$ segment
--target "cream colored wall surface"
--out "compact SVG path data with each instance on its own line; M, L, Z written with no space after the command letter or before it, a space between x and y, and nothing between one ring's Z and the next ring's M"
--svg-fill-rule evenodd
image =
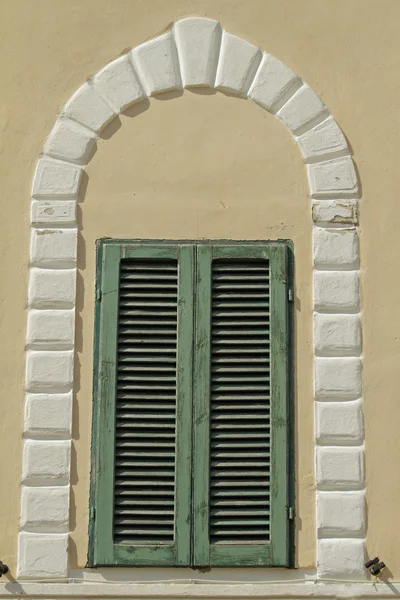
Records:
M399 437L400 337L398 263L400 240L398 233L400 174L398 166L400 131L398 104L400 88L400 3L396 0L258 0L247 2L232 0L69 0L3 0L0 6L1 161L0 168L2 217L0 221L1 285L0 335L4 345L0 360L2 395L0 406L0 448L3 456L0 488L1 556L14 574L19 510L27 275L29 248L29 195L35 162L62 105L87 78L125 50L151 37L182 16L197 15L218 19L229 31L269 51L294 70L318 92L350 140L362 181L361 239L364 345L364 379L368 521L368 551L384 559L394 577L400 580L400 546L398 542L400 486L400 444ZM314 506L308 500L313 483L311 370L310 223L305 174L297 148L281 125L250 102L217 95L199 95L187 92L180 98L152 101L150 109L134 118L122 117L122 127L102 143L88 170L89 182L80 215L82 230L80 241L77 339L80 386L75 403L75 478L73 500L72 566L85 564L89 464L94 268L94 240L102 235L197 237L289 237L295 239L297 272L297 310L298 410L298 486L301 522L298 526L298 555L301 566L314 564ZM179 211L178 216L165 208L173 204Z

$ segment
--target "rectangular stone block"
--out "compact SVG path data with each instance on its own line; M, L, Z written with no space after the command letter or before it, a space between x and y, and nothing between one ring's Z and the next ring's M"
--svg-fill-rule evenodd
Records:
M343 268L350 269L357 269L359 262L359 249L358 236L355 229L341 228L330 229L313 226L313 246L314 264L317 268L339 270Z
M38 485L43 485L54 484L65 485L69 483L70 475L70 466L71 444L71 440L48 440L44 441L34 440L26 440L24 444L23 461L23 468L22 479L24 483L34 482Z
M37 266L44 265L58 267L70 267L75 266L77 257L77 228L59 229L39 229L33 228L31 234L31 263Z
M366 559L365 539L356 539L346 538L344 539L321 539L318 543L318 565L317 570L319 578L347 580L349 581L356 580L362 580L367 578L367 572L364 566Z
M63 197L78 197L79 186L82 174L82 168L59 160L43 157L38 162L34 178L32 193L33 197L38 197L49 196L54 198L58 196Z
M25 416L24 429L25 433L32 435L71 435L72 427L72 391L64 394L27 394L25 402Z
M314 306L315 310L320 311L351 312L359 310L360 303L359 288L359 271L314 271Z
M350 197L356 197L358 194L358 186L357 177L353 162L349 155L344 157L330 160L323 162L308 165L308 169L311 192L312 197L328 197L336 198L341 196Z
M76 269L45 269L32 267L30 270L29 285L29 305L33 307L70 307L75 304L76 292Z
M26 578L37 579L50 579L67 577L68 573L68 534L32 533L23 532L19 534L19 551L18 570L17 577L20 579Z
M317 355L342 357L347 356L353 356L358 357L361 353L361 323L359 314L336 314L314 313L314 337L315 351Z
M358 201L349 199L333 200L321 199L321 200L312 200L312 214L313 222L317 224L340 225L348 225L350 226L358 224Z
M57 487L38 487L22 486L21 522L20 522L21 528L26 530L45 529L47 533L68 532L69 528L69 509L70 487L68 485Z
M362 444L364 436L362 404L361 400L356 401L340 402L316 402L315 424L316 428L316 438L319 444L329 445L344 444Z
M316 474L317 488L321 490L361 490L364 486L364 458L363 447L339 446L319 446L316 450Z
M27 351L27 374L26 379L27 391L34 392L45 392L49 391L59 393L70 391L73 383L73 351Z
M361 397L362 391L362 366L360 358L351 357L341 358L315 357L315 394L316 398L341 399L357 399Z
M28 313L27 344L31 347L39 347L43 348L48 347L64 349L72 349L74 344L75 320L75 309L67 310L58 310L52 309L42 310L30 309Z
M64 200L42 200L40 201L33 201L31 204L31 220L32 224L72 224L76 223L76 208L77 206L76 201L72 200L68 201Z
M320 538L329 537L344 537L365 536L366 528L366 510L365 495L363 491L349 492L320 492L317 493L317 524L318 534Z

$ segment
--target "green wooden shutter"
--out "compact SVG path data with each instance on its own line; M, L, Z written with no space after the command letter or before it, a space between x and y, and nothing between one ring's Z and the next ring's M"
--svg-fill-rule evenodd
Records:
M192 247L175 245L134 245L105 241L99 249L99 265L101 278L98 308L97 357L95 389L94 428L91 505L92 509L90 565L190 565L190 545L192 398L193 284L194 260Z
M287 450L288 346L287 304L287 250L284 244L274 243L266 245L198 246L197 291L197 320L195 365L195 412L194 505L194 565L201 566L288 566L288 471Z

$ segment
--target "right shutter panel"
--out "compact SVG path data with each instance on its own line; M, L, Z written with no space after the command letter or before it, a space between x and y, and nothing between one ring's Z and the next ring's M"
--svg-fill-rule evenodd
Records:
M202 540L201 562L216 566L242 566L287 565L287 507L286 438L287 366L286 285L286 247L275 244L270 246L222 246L204 251L199 247L199 288L207 286L209 316L200 318L200 326L209 323L209 339L204 355L200 360L200 368L207 362L209 402L208 410L209 428L207 476L208 482L208 512L202 526L208 528L208 541Z

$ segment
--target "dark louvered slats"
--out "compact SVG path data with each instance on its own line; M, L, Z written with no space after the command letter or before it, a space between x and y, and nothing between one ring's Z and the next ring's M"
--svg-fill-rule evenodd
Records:
M210 540L212 544L264 544L270 541L270 361L269 264L267 260L236 260L214 260L212 270L212 325L211 348L211 440L210 473Z
M176 382L178 269L176 260L138 260L126 259L121 261L120 280L116 424L114 511L114 541L119 544L172 544L174 539L176 432Z

